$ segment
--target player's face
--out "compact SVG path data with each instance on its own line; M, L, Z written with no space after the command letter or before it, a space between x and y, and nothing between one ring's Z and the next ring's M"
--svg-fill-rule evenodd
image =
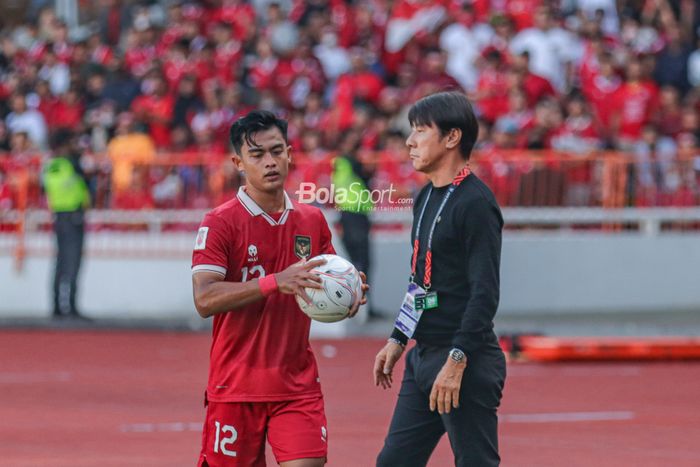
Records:
M412 130L405 142L409 150L409 155L414 169L420 172L428 173L437 166L439 161L445 153L447 148L446 143L446 137L442 136L438 128L434 125L429 126L423 125L412 126Z
M286 142L279 128L273 127L253 134L251 140L255 144L251 145L245 141L241 149L241 154L235 154L233 160L239 170L245 171L247 183L259 190L265 192L272 192L282 189L288 173L288 169L291 158L291 147Z

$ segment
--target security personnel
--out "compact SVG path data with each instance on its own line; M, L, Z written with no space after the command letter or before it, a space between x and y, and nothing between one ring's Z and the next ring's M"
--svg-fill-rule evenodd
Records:
M506 374L505 359L493 330L493 320L498 306L502 216L493 194L479 178L470 172L468 161L478 133L478 125L469 101L460 93L438 93L424 98L415 103L408 113L412 131L406 142L414 169L426 174L430 182L418 194L414 208L412 240L411 274L407 291L392 334L384 348L376 356L374 368L375 384L387 388L393 383L392 372L410 337L417 343L406 355L406 366L397 403L383 448L377 459L377 465L383 467L424 467L440 438L447 432L457 466L491 467L499 465L497 416Z
M56 258L53 288L53 318L84 318L80 315L76 306L77 281L82 257L85 223L84 219L85 211L90 205L90 194L82 171L79 164L79 155L76 150L73 133L68 130L60 129L52 136L52 146L53 156L46 166L43 173L43 182L49 207L54 214L54 230L56 237Z
M340 222L342 229L342 242L350 260L357 269L365 272L369 284L371 262L370 241L371 222L369 216L374 206L368 191L373 172L367 169L357 158L360 135L355 131L349 131L344 137L340 146L341 156L334 159L333 165L332 182L336 190L343 189L348 193L348 197L339 197L336 201L336 206L340 211Z

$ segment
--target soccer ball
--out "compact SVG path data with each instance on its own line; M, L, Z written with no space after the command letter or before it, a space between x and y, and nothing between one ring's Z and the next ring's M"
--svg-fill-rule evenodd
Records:
M319 275L322 280L322 289L305 288L305 290L311 299L312 303L308 305L302 297L296 295L296 299L302 311L316 321L328 323L336 322L346 318L355 301L361 297L362 291L362 282L358 271L350 262L336 255L325 254L314 257L310 260L325 259L326 263L310 271Z

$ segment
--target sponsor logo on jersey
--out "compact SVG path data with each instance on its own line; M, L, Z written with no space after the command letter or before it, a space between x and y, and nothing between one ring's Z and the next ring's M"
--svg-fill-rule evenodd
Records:
M195 242L194 250L204 250L206 247L206 243L209 227L200 227Z
M301 259L305 259L309 257L311 253L311 238L308 236L296 235L295 238L294 251L296 256Z
M248 258L248 262L254 262L258 261L258 251L256 245L252 244L251 243L248 247L248 253L249 257Z

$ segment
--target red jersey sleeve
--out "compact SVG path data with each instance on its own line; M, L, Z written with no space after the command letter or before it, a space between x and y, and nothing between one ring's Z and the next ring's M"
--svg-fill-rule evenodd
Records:
M320 254L337 254L332 244L332 235L327 222L323 213L319 210L320 221L321 225L320 246Z
M208 212L201 224L196 237L195 242L192 260L192 272L202 271L213 272L226 276L227 274L231 250L234 246L231 230L222 219L214 214Z

